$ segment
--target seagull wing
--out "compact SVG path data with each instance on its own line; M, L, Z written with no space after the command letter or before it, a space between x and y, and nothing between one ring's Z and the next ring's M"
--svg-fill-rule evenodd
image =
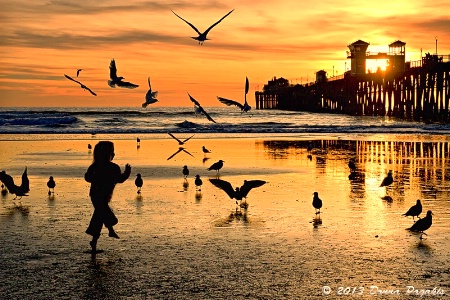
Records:
M218 97L217 97L220 102L227 105L227 106L231 106L234 105L240 108L241 109L245 108L244 107L242 104L236 101L227 99L226 98Z
M241 185L240 192L242 197L246 197L250 190L254 188L259 187L265 184L266 182L267 181L259 180L246 180L242 186Z
M193 134L193 135L183 141L183 143L187 142L188 140L192 138L195 134Z
M92 95L97 96L97 94L91 90L91 89L84 85L83 84L83 88L89 91Z
M168 133L169 135L176 140L179 144L183 144L183 142L177 138L172 134L169 132Z
M249 88L249 82L248 77L246 77L245 92L245 94L248 94Z
M110 67L109 65L110 71L110 78L113 80L117 79L117 70L116 66L115 61L113 58L110 63Z
M183 148L182 147L182 151L183 151L193 157L194 157L192 154Z
M152 87L151 89L150 77L148 77L148 81L149 89L150 93L151 91Z
M206 37L206 36L211 29L219 23L230 14L234 11L234 9L229 12L218 21L212 25L203 33L205 37Z
M11 176L2 171L0 174L0 181L4 183L9 192L15 194L15 192L18 187L15 185L14 180Z
M195 99L188 93L188 95L191 101L196 105L197 105L201 112L205 115L208 120L214 123L216 123L216 121L212 119L212 117L207 113L206 112L202 107L199 102Z
M235 198L235 191L230 183L227 181L219 179L209 179L209 180L212 184L226 192L228 196L232 199Z
M185 149L180 147L175 153L170 156L167 160L169 160L179 153L180 152L184 150Z
M201 32L191 23L184 19L178 15L173 11L172 11L176 16L185 22L192 28L200 35L201 35Z
M27 169L26 167L22 175L22 182L20 187L19 188L22 193L26 193L29 192L29 180L27 174Z
M117 81L116 84L117 85L120 87L125 88L133 89L138 87L139 85L134 84L130 82L122 81Z
M65 74L63 75L68 79L77 83L80 85L84 85L82 83L76 80Z

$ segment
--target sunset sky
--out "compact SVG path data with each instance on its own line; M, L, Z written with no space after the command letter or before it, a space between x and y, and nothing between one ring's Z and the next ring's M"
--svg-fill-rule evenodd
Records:
M370 43L369 52L388 52L388 45L398 39L406 43L406 61L420 60L421 51L435 53L437 36L439 54L448 57L450 53L450 9L448 0L425 1L421 0L359 1L337 0L309 1L288 0L268 1L240 0L190 1L101 0L97 1L63 0L15 0L2 2L0 16L0 107L21 106L141 106L148 88L146 77L150 76L153 90L159 91L159 102L151 106L191 106L187 91L204 106L224 106L217 100L217 96L243 101L246 75L250 82L249 103L254 107L254 92L274 77L284 77L294 84L314 80L315 72L323 69L331 76L343 74L347 61L347 69L351 65L346 58L347 46L359 39ZM108 87L109 65L112 58L116 60L118 75L140 86L133 90ZM208 40L201 46L189 36L196 36L194 30L173 14L171 10L195 25L202 32L232 9L232 13L208 33ZM62 75L67 74L75 79L77 68L84 68L77 79L99 95L95 97Z

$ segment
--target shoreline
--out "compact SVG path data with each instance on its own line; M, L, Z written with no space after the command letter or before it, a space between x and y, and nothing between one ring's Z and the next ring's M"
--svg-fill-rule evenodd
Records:
M364 296L369 297L370 285L385 290L394 290L408 286L423 289L435 287L450 291L450 271L448 260L450 253L450 141L439 138L435 141L419 136L381 141L252 137L248 138L193 138L183 146L194 156L181 152L168 159L180 146L166 134L161 138L142 138L139 149L134 136L114 141L116 156L114 160L122 169L127 162L132 165L132 176L116 187L111 204L120 222L116 227L120 240L109 239L104 228L98 248L104 250L93 263L85 252L89 247L90 236L84 233L93 210L88 194L89 186L82 176L93 159L86 143L94 143L99 139L0 141L2 168L17 181L27 165L31 192L17 202L9 194L1 199L0 258L4 266L0 282L0 297L9 299L88 298L219 299L244 298L322 298L324 285L333 289L328 298L337 300L339 287L356 286L365 288ZM218 176L207 168L219 158L225 161L219 177L238 187L246 180L266 180L266 184L251 191L248 196L248 210L237 209L235 202L207 180ZM401 216L420 197L425 210L431 209L434 214L433 224L421 243L417 234L404 230L413 224L412 218ZM313 191L317 191L324 204L318 223L311 204ZM359 177L349 181L347 161L350 157L356 158ZM393 170L395 181L390 188L379 188L380 182L388 170ZM133 180L138 172L143 174L144 184L141 195L137 195ZM56 180L55 195L49 198L45 184L51 174ZM196 191L193 177L199 173L204 181L201 191ZM181 172L183 165L188 165L191 172L186 183ZM203 145L213 152L205 156L200 150ZM394 198L391 202L380 199L386 194ZM23 214L14 205L29 209ZM314 144L312 151L306 149L311 140ZM175 134L182 137L190 134Z

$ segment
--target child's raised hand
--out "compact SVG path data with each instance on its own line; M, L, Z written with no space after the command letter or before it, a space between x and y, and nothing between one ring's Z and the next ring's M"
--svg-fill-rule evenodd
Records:
M130 164L126 164L125 169L125 173L127 174L131 174L131 168Z

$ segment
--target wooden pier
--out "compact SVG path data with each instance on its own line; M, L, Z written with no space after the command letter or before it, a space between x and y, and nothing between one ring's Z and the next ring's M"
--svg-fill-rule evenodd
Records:
M349 71L342 76L330 78L316 77L316 82L303 85L290 85L286 79L281 78L272 80L264 86L264 90L255 92L256 109L278 109L300 111L335 113L354 115L379 116L392 116L405 119L412 119L427 122L450 122L450 56L427 55L420 61L405 63L401 70L394 71L390 70L383 71L379 70L375 73L353 74Z

